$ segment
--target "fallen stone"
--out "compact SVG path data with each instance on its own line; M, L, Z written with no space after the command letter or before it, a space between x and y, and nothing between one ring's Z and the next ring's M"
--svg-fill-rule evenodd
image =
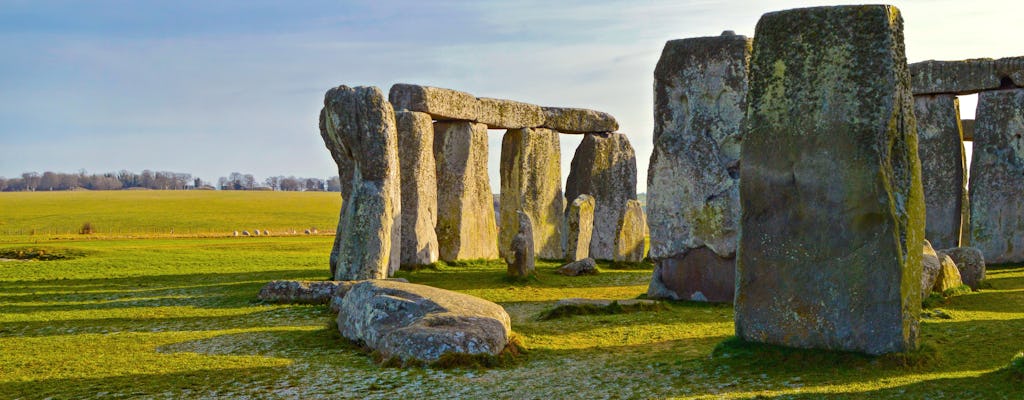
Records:
M476 121L479 113L480 105L476 97L468 93L449 89L399 83L393 85L390 90L389 97L390 102L396 110L406 110L426 113L438 120L451 120Z
M324 98L325 118L325 145L334 147L330 153L351 157L354 170L349 197L344 199L336 240L338 244L334 278L338 280L354 280L386 278L398 270L401 241L401 206L396 124L393 110L378 88L339 86L328 91Z
M563 213L565 208L561 182L560 149L558 133L547 129L514 129L507 131L502 140L500 172L501 186L499 244L499 255L504 258L509 254L513 237L517 235L520 225L517 216L517 212L524 212L531 217L534 246L537 256L547 259L563 258Z
M746 111L747 73L752 41L744 36L725 35L667 41L655 71L655 115L654 146L648 176L648 221L650 228L650 255L656 266L648 292L648 297L681 300L706 300L716 302L732 302L735 290L735 258L739 228L739 177L741 130Z
M572 134L603 133L614 132L618 130L619 126L616 120L612 115L602 112L593 110L577 108L553 107L543 107L543 111L545 115L545 119L542 127L554 130L559 132Z
M591 258L586 258L571 262L560 267L555 270L555 273L562 275L568 276L591 275L599 273L595 260Z
M957 288L963 285L962 279L958 269L952 259L947 255L938 251L937 253L940 263L940 268L938 272L933 290L943 294L947 290Z
M616 242L615 243L615 252L613 256L613 261L624 262L631 262L635 263L643 261L644 257L644 242L647 235L647 225L645 216L640 202L636 200L628 200L626 204L626 209L618 225Z
M559 300L551 309L544 312L540 315L540 320L548 320L579 315L610 314L630 313L634 312L658 310L662 307L661 303L653 300L639 299L629 299L613 300L597 299L572 298Z
M567 240L565 250L565 259L568 261L574 261L588 259L593 229L595 201L593 196L584 194L577 197L569 206L566 211L566 230Z
M396 358L405 361L434 362L446 354L498 355L508 343L511 332L510 318L502 307L492 302L468 295L422 285L377 280L358 283L350 289L342 301L337 319L339 330L343 336L378 352L385 358Z
M330 311L334 314L338 314L341 308L341 305L345 296L354 285L365 281L333 281L339 283L335 291L331 297L329 303L328 303ZM389 278L386 280L391 281L405 283L410 283L406 278Z
M990 265L1024 262L1024 229L1019 229L1024 223L1024 204L1019 200L1024 188L1024 89L982 92L979 96L976 115L975 134L969 183L970 203L970 245L982 251L986 263Z
M957 247L955 248L944 249L940 251L949 256L956 266L959 271L963 283L976 291L980 289L981 282L985 280L986 268L984 257L980 250L972 247Z
M626 136L620 133L609 134L587 134L577 148L573 158L565 189L566 200L573 200L583 194L591 195L595 198L594 222L591 240L590 257L600 260L613 260L619 223L626 208L627 200L637 200L636 191L637 174L635 153Z
M661 302L655 300L637 299L620 299L616 300L598 299L576 298L569 298L557 301L555 305L557 307L572 306L587 305L601 307L607 307L614 303L616 303L621 306L652 305L658 304Z
M398 111L396 115L399 161L401 173L401 200L402 206L401 265L429 265L439 260L438 243L435 228L437 217L437 191L436 168L433 151L434 136L432 119L428 114L410 111Z
M498 258L497 229L493 204L493 196L487 170L488 141L486 125L467 122L439 122L434 124L434 152L437 174L437 197L438 209L436 229L440 258L445 261Z
M740 186L741 218L736 274L735 333L742 340L788 346L880 354L912 350L917 347L921 298L919 279L925 214L909 73L905 61L902 16L894 6L862 5L794 9L764 14L757 25L750 69L748 103L741 153Z
M520 210L517 213L518 229L518 233L512 238L509 251L505 256L508 275L517 278L524 278L535 274L535 255L533 225L529 215Z
M539 127L545 122L545 114L542 108L536 105L509 100L488 98L478 98L479 105L476 121L487 125L489 129L518 129Z
M959 245L961 234L961 224L967 205L966 176L966 162L959 117L959 102L955 95L944 94L940 95L920 95L914 97L914 108L917 124L919 157L921 161L922 185L924 193L926 214L925 237L935 247L953 247Z
M349 281L304 281L276 280L268 283L260 289L257 298L262 301L291 304L328 304L339 287L347 285Z
M915 95L926 94L957 94L964 95L976 93L983 91L1003 88L1024 87L1024 57L1013 57L995 60L988 58L953 61L941 61L931 60L915 63L909 65L911 75L912 89Z
M922 264L921 285L921 294L922 300L927 298L928 294L932 292L942 268L942 262L938 254L926 239L923 246Z

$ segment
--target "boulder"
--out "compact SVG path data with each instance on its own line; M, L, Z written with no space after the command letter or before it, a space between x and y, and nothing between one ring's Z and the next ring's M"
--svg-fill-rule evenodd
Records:
M593 110L577 108L553 107L543 107L543 111L545 115L545 119L542 127L554 130L559 132L572 134L603 133L613 132L617 131L619 127L617 121L612 115L602 112Z
M940 268L937 275L933 290L942 293L947 290L957 288L963 285L962 279L958 269L952 259L947 255L941 252L937 252L940 264Z
M438 211L436 229L440 259L447 261L474 259L498 259L497 234L492 192L487 170L488 142L486 125L468 122L437 122L434 126L434 153L436 166Z
M587 134L577 148L572 161L566 185L565 198L572 201L584 193L595 198L594 223L591 240L590 257L600 260L612 260L615 249L615 242L618 232L618 225L626 208L627 200L637 200L636 190L637 174L635 153L626 136L620 133Z
M594 197L586 194L582 194L572 201L566 211L566 234L565 259L568 261L575 261L589 258L589 252L593 230L595 202Z
M502 141L500 171L501 186L499 244L499 254L503 257L510 253L512 238L517 235L520 224L516 214L523 212L530 216L533 224L534 245L538 257L549 259L563 258L563 214L565 207L561 183L560 150L558 133L547 129L513 129L506 132Z
M655 71L655 114L654 145L648 175L648 216L650 229L650 255L656 266L648 292L648 297L732 302L735 289L735 260L739 228L739 176L741 129L746 111L747 73L752 43L751 39L726 32L720 36L667 41Z
M914 110L917 122L918 148L922 172L922 183L925 199L926 219L925 236L935 248L952 247L959 245L961 234L961 224L967 205L967 192L965 186L967 182L965 153L962 137L959 113L959 102L955 95L949 94L921 95L914 97Z
M1024 262L1024 202L1020 202L1020 195L1024 190L1024 112L1024 88L986 92L982 92L978 99L969 185L970 201L970 245L982 251L986 263L990 265Z
M626 209L618 223L613 260L619 262L641 262L644 258L644 244L647 233L647 224L641 203L636 200L628 200L626 204Z
M591 258L586 258L571 262L560 267L555 270L555 273L567 276L592 275L598 273L596 261Z
M958 247L941 250L941 252L949 256L956 266L960 274L963 283L975 290L979 290L981 282L985 280L986 268L984 257L980 250L972 247Z
M341 308L341 305L345 296L354 285L366 281L332 281L338 283L336 288L328 303L330 311L334 314L338 314ZM409 283L407 279L401 278L389 278L386 280L391 281L405 283Z
M509 251L505 256L508 275L517 278L524 278L535 274L535 255L533 225L530 216L521 210L517 211L518 233L512 238Z
M915 95L926 94L959 94L964 95L989 90L1010 87L1024 87L1024 57L1012 57L995 60L989 58L954 61L941 61L931 60L915 63L909 65L912 79L912 90Z
M928 296L936 285L936 281L942 269L942 261L939 257L939 255L933 248L929 242L925 239L923 247L922 264L921 285L921 294L922 300Z
M438 243L435 228L437 217L437 190L436 169L433 150L434 135L432 119L428 114L410 111L398 111L396 115L399 160L401 176L401 193L402 215L400 265L429 265L439 260Z
M741 219L736 273L735 334L742 340L787 346L880 354L912 350L917 348L921 300L920 271L925 212L909 73L906 66L902 16L897 8L880 4L792 9L763 15L757 25L751 61L740 170Z
M544 123L545 117L543 109L539 106L510 100L487 98L478 98L479 106L476 121L487 125L489 129L518 129L539 127Z
M327 304L335 294L339 286L343 286L347 285L349 281L308 281L276 280L268 283L260 289L257 298L262 301L292 304Z
M338 328L343 336L378 352L385 358L395 358L407 361L433 362L448 354L495 355L500 353L508 343L511 330L509 316L502 307L492 302L468 295L422 285L381 280L360 282L352 287L343 298L337 318Z
M396 110L406 110L426 113L437 120L451 120L476 121L480 106L476 97L468 93L455 90L410 84L399 83L392 86L389 93L389 100Z
M324 100L325 144L331 148L331 153L351 158L353 171L348 197L344 199L336 239L338 243L334 279L341 280L381 279L393 274L399 267L401 224L400 184L396 124L393 109L377 87L349 87L344 85L328 90Z

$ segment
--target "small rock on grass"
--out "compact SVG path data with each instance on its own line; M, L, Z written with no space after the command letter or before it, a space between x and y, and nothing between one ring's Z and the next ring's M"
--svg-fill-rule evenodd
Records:
M567 276L589 275L598 274L597 266L595 260L591 258L586 258L581 260L575 261L564 265L555 270L555 273Z

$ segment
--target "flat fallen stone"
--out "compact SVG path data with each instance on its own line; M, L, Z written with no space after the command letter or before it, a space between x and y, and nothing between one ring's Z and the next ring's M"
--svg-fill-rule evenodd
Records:
M499 254L504 258L509 253L512 240L519 232L520 226L517 216L520 210L531 218L534 246L538 257L549 259L562 259L563 214L565 207L562 187L559 137L558 133L548 129L526 129L510 129L503 135L499 171L501 183L500 202Z
M570 298L566 299L562 299L556 302L556 307L586 305L600 307L609 307L613 302L623 306L650 305L660 304L660 302L655 300L637 299L619 299L615 300L599 299L577 298Z
M585 193L595 198L594 221L589 256L597 260L613 260L619 225L628 201L637 199L636 190L637 174L635 152L627 137L620 133L587 134L577 148L572 161L565 189L566 200L573 200Z
M283 280L276 280L268 283L260 289L257 298L262 301L291 304L327 304L335 294L339 287L351 285L351 281L305 281Z
M385 359L396 358L405 361L433 362L447 354L498 355L508 343L511 332L510 318L502 307L490 301L464 294L422 285L380 280L373 280L354 285L343 298L337 318L337 325L342 336L376 351Z
M569 276L590 275L599 273L597 268L596 261L591 258L586 258L571 262L560 267L555 270L555 273L562 275Z
M401 239L401 265L415 266L431 264L439 260L438 243L435 228L437 217L437 191L436 168L433 150L434 135L432 118L427 114L411 111L398 111L396 114L399 161L401 173L402 230Z
M1024 57L1013 57L995 60L988 58L973 59L953 61L941 61L931 60L909 64L914 95L944 93L966 95L1001 88L1024 87Z
M542 108L536 105L509 100L489 98L478 98L478 113L476 117L477 122L486 124L489 129L516 129L541 127L545 120L545 114Z
M983 92L979 96L976 117L974 141L969 183L971 236L969 245L982 251L986 263L990 265L1024 262L1024 230L1018 228L1024 225L1024 209L1021 205L1021 195L1024 191L1024 128L1024 88Z
M618 130L619 126L617 122L613 116L607 113L588 109L559 107L543 107L545 118L542 127L569 134L602 133L614 132Z
M941 248L959 246L961 234L961 224L967 210L967 178L966 161L960 125L959 110L959 102L955 95L948 94L920 95L914 97L914 110L917 122L918 142L918 149L922 170L922 184L924 192L926 209L925 237L934 247Z
M493 204L494 200L487 170L488 144L486 125L469 122L436 122L434 128L434 153L437 172L437 194L438 212L436 230L441 260L449 261L498 258L497 229Z
M911 90L904 49L903 20L898 9L883 4L792 9L763 15L757 25L750 69L748 103L741 153L740 184L741 220L736 274L735 333L742 340L801 348L811 348L880 354L917 349L921 300L919 276L925 213Z
M435 87L399 83L393 85L390 90L389 99L396 110L406 110L426 113L438 120L453 120L476 121L479 113L480 105L476 97L468 93L455 90Z

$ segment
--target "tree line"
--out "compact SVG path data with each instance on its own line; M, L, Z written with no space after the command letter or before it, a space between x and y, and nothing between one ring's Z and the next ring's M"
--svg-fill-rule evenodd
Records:
M76 173L64 173L47 171L42 173L32 172L22 173L20 177L8 178L0 177L0 191L53 191L86 189L95 190L149 189L160 190L194 190L198 189L213 190L266 190L289 191L340 191L340 180L336 175L327 179L286 176L275 176L259 181L251 174L233 172L228 176L218 178L216 186L189 173L143 170L140 174L125 170L98 174L90 174L83 170Z

